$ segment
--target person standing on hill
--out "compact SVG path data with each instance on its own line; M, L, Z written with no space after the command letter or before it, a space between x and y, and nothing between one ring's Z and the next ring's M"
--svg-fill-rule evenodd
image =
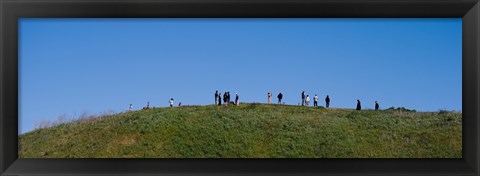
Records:
M301 105L304 106L305 102L305 93L306 92L302 91L301 96L302 100Z
M230 94L231 93L227 92L227 97L226 95L227 101L226 99L227 107L230 103Z
M327 95L327 97L325 99L326 104L326 108L329 108L330 100L329 95Z
M133 109L133 104L130 104L129 109L129 111L132 111Z
M218 98L218 105L221 105L222 99L221 93L219 91Z
M237 107L239 104L239 97L238 93L236 93L235 104Z
M227 104L226 105L227 100L226 102L227 98L227 92L225 92L223 96L223 100L225 107Z
M314 99L314 107L318 107L318 98L317 94L315 94Z
M215 105L219 103L217 102L218 100L218 89L215 93Z
M375 101L375 111L379 110L379 106L378 101Z
M283 94L280 92L277 96L278 100L278 104L281 104L281 101L283 97Z
M305 105L308 106L309 106L309 104L310 100L309 95L307 95L305 101Z
M268 97L268 103L269 105L271 101L271 97L272 95L269 91L267 95Z
M356 110L361 110L361 104L360 100L357 99L357 103Z
M226 101L225 99L226 103L226 105L227 107L230 103L230 96L229 92L226 92Z
M170 105L170 107L173 107L174 99L172 97L169 101Z

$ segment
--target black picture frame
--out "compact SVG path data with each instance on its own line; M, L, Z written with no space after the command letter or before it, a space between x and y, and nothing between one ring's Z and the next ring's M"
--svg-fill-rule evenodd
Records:
M479 140L479 106L480 14L480 4L478 0L296 0L139 0L114 0L110 1L102 0L0 0L1 37L0 54L0 175L202 175L473 175L479 175ZM153 17L232 18L244 17L249 18L314 18L318 17L339 18L442 18L449 17L462 18L462 105L463 119L462 130L463 158L459 159L18 159L18 47L18 19L23 17L72 18L149 18Z

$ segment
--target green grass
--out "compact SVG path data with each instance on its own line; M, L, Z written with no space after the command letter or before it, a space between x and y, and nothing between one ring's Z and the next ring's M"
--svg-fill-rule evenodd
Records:
M212 106L159 108L123 113L101 118L77 121L48 128L39 129L19 136L19 158L25 158L462 158L462 114L458 112L410 112L390 110L379 111L365 110L360 111L279 105L260 105L242 104L238 106Z

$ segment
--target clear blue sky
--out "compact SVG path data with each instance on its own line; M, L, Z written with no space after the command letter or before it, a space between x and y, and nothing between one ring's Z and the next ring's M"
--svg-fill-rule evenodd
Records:
M323 107L326 94L331 96L331 107L355 108L357 98L362 101L363 108L373 108L375 99L379 101L381 108L404 107L421 111L462 110L461 74L462 50L461 35L462 18L434 19L197 19L63 19L21 18L19 22L19 94L20 134L32 130L35 123L44 120L55 120L60 114L75 117L83 113L97 114L108 111L126 111L132 102L135 109L141 109L148 100L153 107L166 107L171 96L175 99L175 103L203 105L214 104L214 90L231 92L233 98L237 91L242 102L266 102L269 90L275 97L279 92L283 93L286 104L296 104L300 102L302 89L311 96L318 93Z

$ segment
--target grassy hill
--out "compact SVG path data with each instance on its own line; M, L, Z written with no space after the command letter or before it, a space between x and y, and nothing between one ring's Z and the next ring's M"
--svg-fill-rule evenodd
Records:
M238 107L212 106L162 108L128 112L100 118L93 118L36 130L19 136L19 158L26 158L220 158L378 158L462 158L462 114L457 112L414 112L391 110L376 111L368 110L357 111L342 109L331 109L282 105L266 105L242 104Z

